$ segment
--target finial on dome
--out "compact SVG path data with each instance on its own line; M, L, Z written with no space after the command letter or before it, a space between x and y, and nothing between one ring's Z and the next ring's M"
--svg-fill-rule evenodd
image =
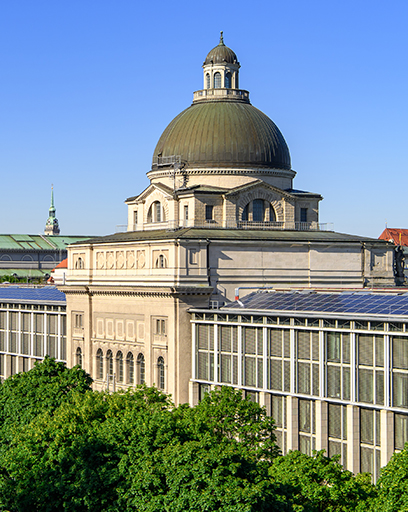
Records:
M224 45L223 35L223 31L220 31L220 40L219 45Z

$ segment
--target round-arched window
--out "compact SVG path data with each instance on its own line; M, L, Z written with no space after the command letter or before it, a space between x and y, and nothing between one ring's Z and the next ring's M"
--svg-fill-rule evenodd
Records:
M211 84L210 79L210 75L208 72L206 75L206 88L209 89Z
M225 76L225 88L231 88L232 86L232 77L230 72L227 72Z
M158 385L159 389L164 390L165 388L165 368L164 361L163 357L159 356L157 363L158 371Z
M221 73L217 72L214 75L214 88L221 88Z
M99 348L96 354L96 368L97 378L99 379L103 379L103 351L100 349Z
M145 359L143 354L141 352L138 356L137 360L138 370L138 384L144 384L145 382Z
M106 356L107 368L106 368L108 376L112 377L113 375L113 355L111 350L108 350Z
M118 351L116 355L116 371L118 382L123 382L123 355L121 351Z
M80 347L78 347L76 351L76 364L80 366L82 369L82 351Z
M127 383L130 384L134 384L134 357L133 355L130 351L127 355L126 359L127 371Z

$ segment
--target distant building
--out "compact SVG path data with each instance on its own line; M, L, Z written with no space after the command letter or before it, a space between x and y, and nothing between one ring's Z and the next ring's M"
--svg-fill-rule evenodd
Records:
M59 225L58 220L55 215L56 214L56 210L54 204L54 200L53 185L51 188L51 204L49 210L49 216L46 222L46 224L44 232L45 235L59 235L60 233Z
M0 278L6 276L12 276L23 282L27 282L47 280L50 276L52 269L67 257L67 246L75 242L88 240L90 238L86 236L51 235L5 234L0 236Z
M385 240L394 244L396 247L394 251L394 273L396 276L397 285L402 285L407 284L408 280L408 229L394 228L386 228L379 237L379 239Z

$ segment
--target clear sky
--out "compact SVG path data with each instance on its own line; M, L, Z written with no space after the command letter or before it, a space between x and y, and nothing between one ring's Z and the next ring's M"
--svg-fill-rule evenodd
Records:
M30 0L0 1L0 168L1 172L0 233L43 233L50 201L50 187L54 183L55 203L62 234L111 234L128 219L124 200L141 192L148 184L147 177L155 144L168 123L192 101L192 92L202 88L202 64L207 53L218 44L220 30L224 31L225 44L235 51L241 64L240 87L249 90L252 104L267 114L280 128L290 148L293 169L298 173L293 187L322 194L320 222L333 222L336 231L376 237L388 226L408 228L407 209L408 169L408 28L408 0L263 0L224 2L105 0Z

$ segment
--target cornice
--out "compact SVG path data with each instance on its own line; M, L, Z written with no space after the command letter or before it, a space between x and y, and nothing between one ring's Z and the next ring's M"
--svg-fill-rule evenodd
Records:
M192 168L184 167L183 171L175 172L176 177L183 177L186 175L194 176L193 175L239 175L245 176L252 175L257 175L274 176L292 178L296 177L296 172L292 170L279 169L251 168L240 167L234 168L225 167L215 168L208 168L204 167L200 168ZM146 174L150 180L165 177L169 178L170 172L174 172L172 167L160 169L153 169Z

